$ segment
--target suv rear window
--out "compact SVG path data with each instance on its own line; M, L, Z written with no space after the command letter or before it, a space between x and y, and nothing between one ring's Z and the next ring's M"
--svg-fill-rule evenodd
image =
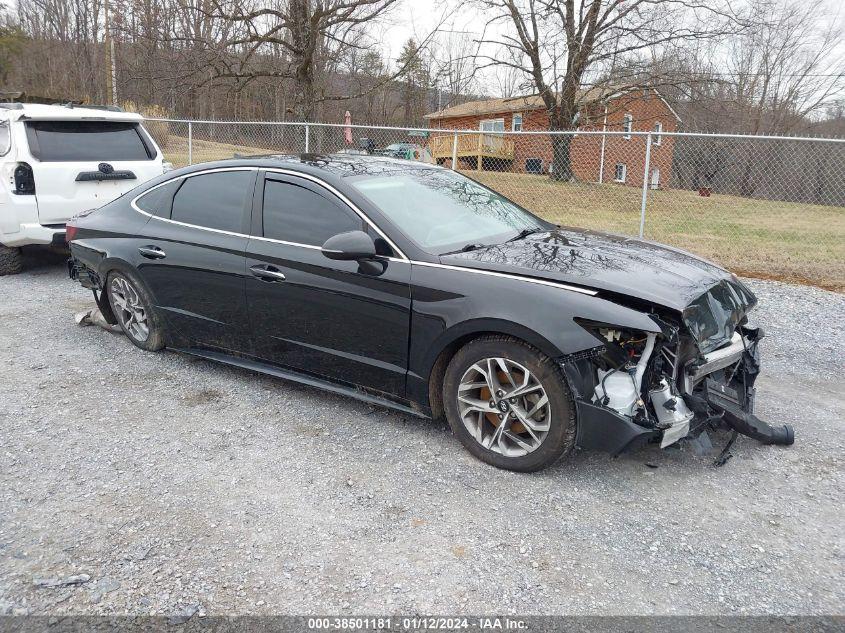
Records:
M41 161L89 161L150 160L157 154L137 123L127 122L85 121L33 121L26 123L27 138L32 156Z

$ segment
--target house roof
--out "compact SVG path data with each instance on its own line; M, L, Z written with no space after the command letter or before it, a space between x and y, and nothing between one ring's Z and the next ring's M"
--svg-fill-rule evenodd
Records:
M523 96L472 101L450 107L425 115L425 119L442 119L510 112L515 112L544 109L545 105L539 94ZM596 102L620 96L630 90L604 86L580 90L576 100L582 103ZM652 89L657 96L664 102L675 117L680 121L679 117L671 107L656 90Z

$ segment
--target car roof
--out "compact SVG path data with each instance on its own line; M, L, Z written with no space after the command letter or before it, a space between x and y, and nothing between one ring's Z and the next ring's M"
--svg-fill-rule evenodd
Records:
M0 103L0 119L13 120L51 120L55 121L64 120L87 120L100 121L104 120L138 122L142 121L143 117L137 113L125 112L118 109L107 109L103 106L55 105L19 103Z
M356 177L378 176L420 170L441 170L445 168L399 158L376 155L342 154L309 154L263 155L236 158L228 160L199 163L179 171L180 173L225 167L251 166L269 168L283 168L321 176L329 180Z

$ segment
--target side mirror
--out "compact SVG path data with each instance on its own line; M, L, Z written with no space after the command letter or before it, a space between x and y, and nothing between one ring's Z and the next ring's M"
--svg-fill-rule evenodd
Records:
M359 230L338 234L328 239L323 245L321 250L324 256L330 259L337 260L363 260L375 257L376 253L376 248L373 239L366 233Z

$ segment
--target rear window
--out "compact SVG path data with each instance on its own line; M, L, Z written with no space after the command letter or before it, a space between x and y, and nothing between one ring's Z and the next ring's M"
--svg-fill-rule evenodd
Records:
M141 210L156 216L166 218L170 218L173 199L173 195L182 183L182 179L175 179L149 191L138 198L136 204Z
M33 121L26 124L27 136L31 154L40 161L125 161L152 160L157 154L138 123L126 122L91 121Z

